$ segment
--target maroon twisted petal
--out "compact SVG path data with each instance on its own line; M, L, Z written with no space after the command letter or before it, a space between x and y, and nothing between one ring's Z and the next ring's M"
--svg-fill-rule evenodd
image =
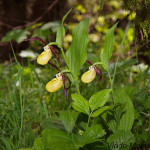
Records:
M67 100L67 90L70 88L71 84L71 80L70 79L66 74L62 73L61 73L64 87L64 92L65 100ZM60 72L61 72L59 68L50 61L48 63L53 67L59 71ZM65 82L66 82L65 77L67 78L69 82L69 85L66 89Z
M62 74L62 78L64 86L64 92L65 100L67 100L67 90L70 88L71 84L70 78L65 74ZM67 78L69 82L69 85L66 89L65 83L66 79L65 81L65 76Z
M59 53L58 52L53 46L49 46L49 47L52 52L56 57L58 62L60 63L59 57Z
M103 83L104 82L102 78L102 72L103 71L99 70L101 69L95 66L88 60L86 60L87 64L88 62L89 64L94 66L94 69L99 77L98 81L100 81L102 79Z
M25 39L22 41L26 41L37 40L41 42L46 45L49 44L47 42L42 39L38 37L34 37L29 39Z
M22 41L28 41L37 40L41 42L45 45L48 45L48 43L42 39L38 37L34 37L29 39L25 39ZM57 50L52 46L49 46L49 47L52 52L56 57L58 62L60 62L59 58L59 54Z
M48 63L53 67L59 71L60 72L61 72L59 68L50 61Z

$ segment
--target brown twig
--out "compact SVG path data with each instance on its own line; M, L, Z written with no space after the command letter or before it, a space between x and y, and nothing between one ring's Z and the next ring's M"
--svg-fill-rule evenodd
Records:
M14 28L10 25L1 21L0 22L0 26L6 26L6 27L11 29Z

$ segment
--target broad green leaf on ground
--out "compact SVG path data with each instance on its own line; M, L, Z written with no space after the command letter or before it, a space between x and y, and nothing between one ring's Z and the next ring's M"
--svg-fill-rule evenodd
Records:
M101 60L103 64L104 69L107 70L108 70L108 67L109 61L112 55L114 42L115 42L114 31L118 23L118 22L114 25L112 25L114 26L110 28L107 32L105 38L105 43L104 48L101 53Z
M20 148L22 149L17 149L20 150L33 150L33 148Z
M34 149L37 150L43 150L44 148L43 142L41 137L38 137L34 142Z
M75 94L70 95L72 96L73 101L74 101L72 105L74 109L80 112L82 112L89 115L90 112L89 105L88 101L82 96L78 94L79 95Z
M115 90L114 93L115 103L118 103L125 104L124 110L123 111L125 112L122 116L120 120L119 127L118 125L118 130L131 130L134 122L134 107L132 102L129 96L120 88L119 88Z
M112 129L113 133L117 131L117 124L115 120L113 119L111 119L108 123L108 125L111 131Z
M44 129L54 129L59 130L63 127L61 125L61 121L59 117L57 116L52 115L54 116L52 117L51 117L44 119L40 122L41 127Z
M68 63L70 69L74 75L75 76L77 76L79 73L80 69L85 62L87 58L87 47L89 40L88 35L89 19L87 19L89 18L85 19L81 22L73 29L73 34L72 32L73 38L71 45L66 53L66 55Z
M111 150L130 150L135 141L134 136L131 132L132 131L118 131L109 136L107 140L108 146Z
M121 116L120 121L119 119L118 125L117 125L115 120L112 120L109 124L109 125L113 132L115 132L117 130L123 130L128 131L126 130L131 130L134 122L134 107L132 102L129 96L124 92L122 88L117 88L114 92L114 100L115 104L119 103L121 104L125 104L125 106L122 111L124 113Z
M56 43L58 43L62 48L62 42L63 38L65 35L65 30L63 25L61 25L61 26L57 32L56 37Z
M13 40L14 40L18 43L21 43L25 38L26 40L27 36L31 33L29 31L18 29L19 30L14 30L7 33L1 40L3 42L7 42Z
M103 137L106 133L105 132L103 128L99 125L94 125L90 127L86 129L86 130L83 134L81 140L81 142L83 145L92 143L101 140L99 138Z
M91 97L89 101L89 104L92 111L96 110L99 106L100 107L104 106L109 97L109 96L111 89L106 89L104 90L103 90L97 93L92 96Z
M59 113L60 119L63 123L66 130L69 134L71 133L74 127L76 121L79 113L74 111L68 111L70 110L66 111L63 111Z
M72 150L74 146L73 145L72 139L71 136L67 135L67 133L59 130L54 130L56 129L51 130L45 129L44 131L43 129L42 135L42 139L44 147L44 150L48 149L49 150Z
M92 113L91 117L97 117L98 116L104 112L110 109L110 106L103 106L105 107L100 108Z

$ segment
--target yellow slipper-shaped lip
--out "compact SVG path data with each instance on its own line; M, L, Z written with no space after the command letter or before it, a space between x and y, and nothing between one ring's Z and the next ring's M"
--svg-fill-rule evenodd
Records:
M90 66L89 69L90 70L86 72L82 75L81 79L83 83L89 83L93 81L96 76L96 72L94 68L94 66Z
M52 57L52 53L48 45L44 47L44 51L39 55L37 59L37 63L41 65L46 65L51 58Z
M51 81L46 84L46 90L50 92L56 92L57 91L62 87L63 83L62 77L61 73L60 73L55 76L57 77L51 80Z

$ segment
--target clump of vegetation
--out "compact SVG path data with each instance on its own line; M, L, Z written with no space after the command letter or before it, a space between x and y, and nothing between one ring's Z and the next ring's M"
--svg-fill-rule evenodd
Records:
M104 41L103 48L98 55L89 55L87 49L89 41L88 31L89 29L89 19L87 18L78 23L73 30L71 43L66 52L63 47L63 41L65 34L65 28L64 24L65 18L69 15L70 10L63 18L56 33L56 38L55 42L46 43L46 37L34 37L24 40L31 42L38 39L44 46L44 50L37 58L37 63L33 63L28 58L28 67L22 67L25 65L19 63L15 56L16 63L6 64L5 70L0 69L3 75L0 79L6 83L0 86L9 93L2 93L2 97L0 100L1 115L0 122L1 135L0 137L1 149L6 149L11 150L15 149L24 150L62 150L93 149L91 150L104 149L120 150L149 146L149 124L150 126L149 113L150 106L149 97L149 67L143 64L135 65L137 60L133 59L119 61L119 54L115 63L110 62L114 51L115 43L115 32L117 28L118 21L106 32ZM124 32L119 51L120 52L130 29L130 22Z

